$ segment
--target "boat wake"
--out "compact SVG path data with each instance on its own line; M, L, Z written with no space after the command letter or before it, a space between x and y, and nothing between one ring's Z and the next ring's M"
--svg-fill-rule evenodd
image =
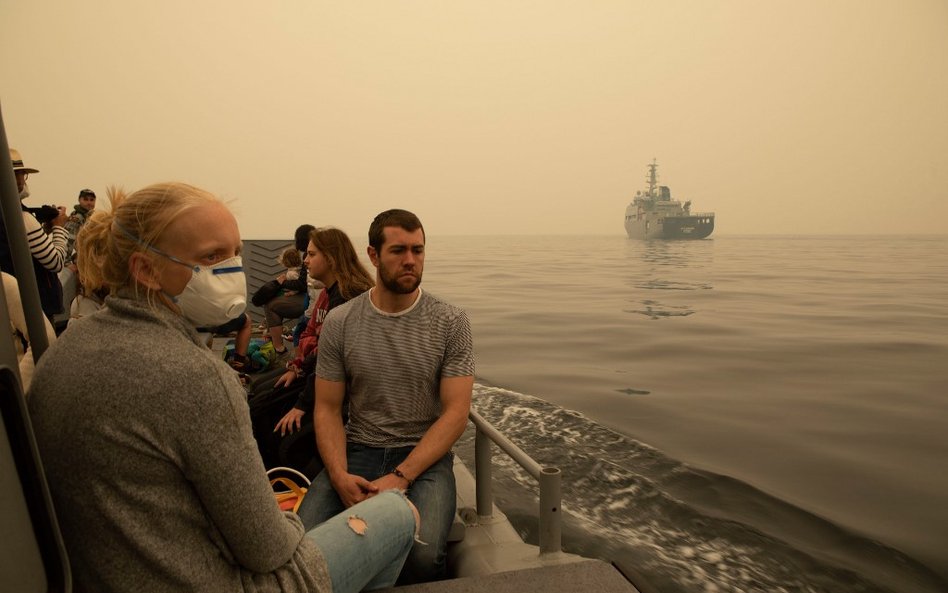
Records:
M682 592L704 591L917 592L948 591L948 583L925 566L897 550L847 530L737 480L692 468L642 443L596 423L577 412L564 409L537 398L478 383L474 396L474 408L542 465L556 465L563 471L564 547L567 551L613 561L633 575L632 579L643 591ZM494 451L494 498L528 542L536 543L536 482L505 454ZM459 453L466 462L473 460L473 429L469 428L458 444ZM535 495L525 500L524 488Z

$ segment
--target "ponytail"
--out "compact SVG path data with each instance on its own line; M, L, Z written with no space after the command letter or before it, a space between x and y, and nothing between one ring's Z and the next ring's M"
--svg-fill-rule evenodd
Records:
M131 289L137 297L145 290L150 300L156 296L135 281L128 266L132 253L144 251L157 243L171 222L189 210L218 199L207 191L182 183L171 182L151 185L130 194L114 186L108 187L108 197L111 204L111 211L96 209L77 235L77 261L82 282L91 290L106 288L112 295L124 289ZM169 300L160 293L156 298L163 302Z

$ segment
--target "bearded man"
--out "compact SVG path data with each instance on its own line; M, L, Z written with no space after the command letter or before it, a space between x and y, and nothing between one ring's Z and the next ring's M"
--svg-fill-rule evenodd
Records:
M399 578L398 585L447 578L445 564L447 537L456 509L456 491L451 448L465 428L470 408L474 376L474 360L470 323L464 311L420 290L425 254L425 232L418 217L406 210L389 210L378 215L370 225L368 255L376 270L376 287L329 312L320 335L316 385L315 426L317 444L326 468L318 475L298 512L307 526L318 524L360 501L390 488L404 489L423 517L420 531ZM344 400L349 406L347 426L341 421Z

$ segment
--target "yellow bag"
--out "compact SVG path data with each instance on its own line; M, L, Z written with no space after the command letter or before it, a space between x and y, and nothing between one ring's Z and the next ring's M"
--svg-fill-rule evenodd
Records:
M293 474L299 481L305 484L303 487L291 478L278 475L270 479L270 483L274 490L275 498L281 510L291 510L296 513L300 505L311 484L307 477L293 468L281 467L276 467L268 470L268 478L271 474L283 472ZM285 489L276 490L277 484L285 488Z

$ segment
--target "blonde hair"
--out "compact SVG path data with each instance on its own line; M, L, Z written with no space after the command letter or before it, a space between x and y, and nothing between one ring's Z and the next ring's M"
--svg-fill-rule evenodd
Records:
M144 291L151 303L157 293L144 287L134 279L129 266L130 256L136 252L145 252L149 247L158 244L170 224L185 213L207 203L220 201L212 193L184 183L171 182L151 185L130 194L114 186L108 187L108 197L111 204L111 211L96 209L77 235L77 265L84 284L94 288L106 287L111 294L130 289L138 297ZM170 299L159 293L156 297L170 307Z
M302 260L299 251L294 247L287 247L280 255L277 259L277 262L281 265L289 269L299 269L302 265Z

